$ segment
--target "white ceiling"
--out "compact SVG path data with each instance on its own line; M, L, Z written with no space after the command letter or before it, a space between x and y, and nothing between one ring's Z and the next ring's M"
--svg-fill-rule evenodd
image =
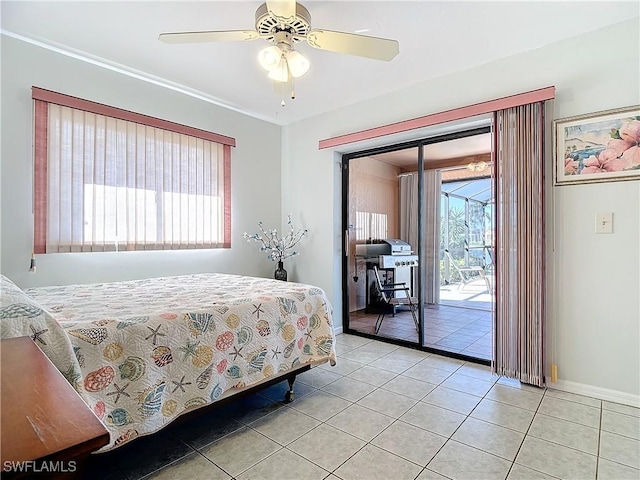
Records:
M304 43L295 47L311 61L311 70L296 82L296 99L280 107L281 95L276 92L257 62L257 53L268 44L263 39L250 42L170 45L157 41L158 33L180 31L254 29L254 13L262 1L124 1L42 2L1 0L2 33L29 39L177 86L214 102L281 125L309 117L452 72L463 70L639 16L640 2L471 1L303 1L311 14L312 27L397 39L400 45L400 53L391 63L318 50Z

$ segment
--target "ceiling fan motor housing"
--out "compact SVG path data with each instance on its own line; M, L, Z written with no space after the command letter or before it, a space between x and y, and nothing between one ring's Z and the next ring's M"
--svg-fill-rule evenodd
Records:
M296 15L292 18L288 19L284 19L271 15L268 10L266 3L264 3L256 10L255 19L256 17L255 26L257 31L261 37L271 42L278 43L278 39L276 35L279 32L287 32L290 38L295 42L299 42L305 38L311 27L311 16L308 10L300 3L296 3Z

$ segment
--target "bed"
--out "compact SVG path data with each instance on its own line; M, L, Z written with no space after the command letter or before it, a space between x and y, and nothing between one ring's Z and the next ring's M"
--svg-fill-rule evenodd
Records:
M222 274L198 274L112 283L43 287L23 291L2 275L2 300L0 304L1 338L29 335L72 385L109 431L111 441L100 452L111 450L137 437L155 432L182 414L267 381L279 378L294 378L297 371L329 361L335 365L335 354L331 307L323 290L309 285L259 278Z

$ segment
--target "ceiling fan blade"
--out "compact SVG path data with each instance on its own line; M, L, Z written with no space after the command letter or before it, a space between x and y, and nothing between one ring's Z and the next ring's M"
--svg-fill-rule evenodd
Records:
M251 30L236 30L234 31L210 31L188 32L162 33L159 36L159 40L164 42L173 44L182 43L222 42L245 41L256 40L259 36L258 32Z
M270 14L275 17L282 20L293 19L296 14L296 0L266 0L267 9Z
M381 38L320 29L308 31L307 37L307 41L312 47L324 50L388 61L392 60L399 52L399 43L395 40Z

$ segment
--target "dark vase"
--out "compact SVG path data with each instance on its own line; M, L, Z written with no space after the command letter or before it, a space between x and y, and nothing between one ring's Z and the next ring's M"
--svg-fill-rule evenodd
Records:
M283 281L287 281L287 272L283 267L283 263L282 261L278 261L278 265L276 271L275 269L274 277L275 279Z

